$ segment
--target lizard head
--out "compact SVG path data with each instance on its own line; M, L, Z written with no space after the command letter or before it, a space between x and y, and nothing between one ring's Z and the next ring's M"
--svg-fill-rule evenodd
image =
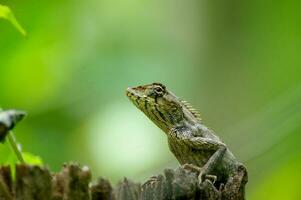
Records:
M154 83L150 84L136 87L131 87L126 90L126 93L129 98L134 104L138 108L160 128L164 131L168 130L176 125L180 124L186 116L187 110L185 106L181 100L168 90L166 88L163 84L159 83Z

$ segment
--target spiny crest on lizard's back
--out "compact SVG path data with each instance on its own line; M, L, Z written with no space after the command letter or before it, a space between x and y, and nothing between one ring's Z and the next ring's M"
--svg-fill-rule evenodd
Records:
M191 114L199 120L201 121L201 119L202 121L201 116L197 110L188 102L182 99L180 99L181 103L183 103L183 104L191 113Z

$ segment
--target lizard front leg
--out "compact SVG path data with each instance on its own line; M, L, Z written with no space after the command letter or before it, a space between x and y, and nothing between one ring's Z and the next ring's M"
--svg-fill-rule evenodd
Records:
M199 182L203 182L204 179L208 179L212 180L213 184L215 182L217 177L213 175L211 175L217 165L218 167L219 163L220 165L227 149L225 146L219 146L218 150L211 156L207 162L203 167L201 172L200 173L198 177L199 178Z
M215 168L219 165L220 165L223 158L227 149L226 145L221 142L208 138L200 137L196 137L191 134L190 129L185 129L181 128L175 128L171 130L170 135L172 140L176 140L179 144L184 144L194 149L199 150L215 151L204 166L199 166L193 167L189 164L185 164L183 168L193 168L193 170L198 169L198 167L202 167L199 172L198 179L199 177L199 182L202 183L205 179L209 179L210 180L214 183L216 179L216 176L212 175L211 175ZM198 155L201 156L203 155Z

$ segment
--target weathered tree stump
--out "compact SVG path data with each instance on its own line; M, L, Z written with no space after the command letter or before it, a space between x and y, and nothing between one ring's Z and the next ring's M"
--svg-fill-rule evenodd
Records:
M13 180L9 166L4 166L0 167L0 200L156 200L176 200L180 199L197 200L244 200L244 186L243 184L237 194L231 194L231 185L225 185L224 189L220 191L207 179L200 185L196 174L181 167L174 170L170 169L165 169L163 173L157 176L152 177L143 184L136 183L126 178L119 182L114 189L108 180L100 178L94 183L91 183L91 173L88 167L81 167L76 164L66 164L59 173L50 173L48 169L44 167L25 165L20 165L16 166L16 175L15 180Z

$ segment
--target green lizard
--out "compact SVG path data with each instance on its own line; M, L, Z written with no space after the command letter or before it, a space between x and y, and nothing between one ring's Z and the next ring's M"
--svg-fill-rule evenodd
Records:
M247 171L243 164L237 161L233 154L228 150L226 146L214 132L204 125L197 111L190 106L187 102L179 98L171 92L161 83L154 83L147 85L129 88L126 90L126 94L133 103L137 107L162 130L164 131L167 136L170 149L177 159L183 166L199 173L198 177L200 183L207 179L222 190L225 186L231 187L233 192L237 192L243 187L247 181Z

